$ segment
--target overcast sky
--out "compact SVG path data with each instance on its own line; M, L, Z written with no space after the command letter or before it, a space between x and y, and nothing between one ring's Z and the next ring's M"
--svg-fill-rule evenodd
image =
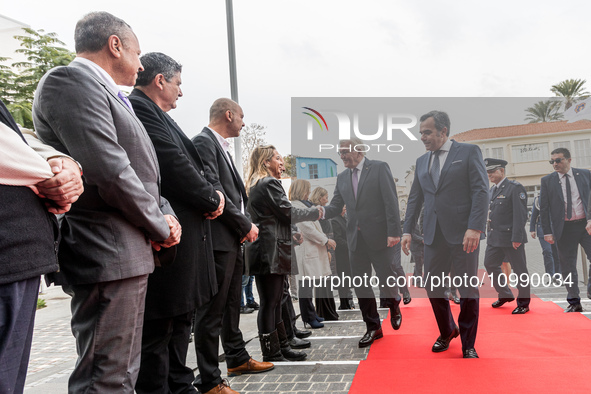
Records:
M257 123L267 126L267 140L285 154L290 152L290 97L516 97L548 97L551 85L568 78L590 79L591 53L589 46L591 1L498 1L485 3L477 1L409 1L381 0L349 1L337 0L321 1L234 0L234 13L240 105L244 108L246 124ZM224 0L194 1L95 1L1 0L0 13L47 32L56 32L72 51L75 21L90 11L104 10L123 18L136 32L143 52L158 51L168 54L183 64L183 97L171 114L190 137L199 132L207 123L209 105L218 97L230 97L225 4Z

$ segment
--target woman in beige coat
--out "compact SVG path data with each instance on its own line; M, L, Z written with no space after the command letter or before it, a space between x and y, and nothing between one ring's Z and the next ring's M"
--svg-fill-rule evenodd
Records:
M301 314L303 322L313 328L320 328L324 326L321 322L322 318L319 318L312 302L312 286L319 286L324 281L326 277L331 275L327 247L335 248L334 241L329 239L324 233L318 221L311 222L301 222L297 224L298 230L301 234L303 238L303 243L295 248L299 274L301 278L299 285L299 302ZM289 192L289 197L294 208L307 208L313 205L308 200L310 192L310 183L306 180L299 179L292 182Z

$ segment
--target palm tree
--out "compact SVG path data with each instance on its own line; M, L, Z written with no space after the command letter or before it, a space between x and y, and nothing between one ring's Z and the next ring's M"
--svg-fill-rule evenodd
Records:
M585 98L589 97L589 92L585 91L584 85L587 80L577 79L568 79L550 87L552 92L557 96L564 98L564 111L571 107L575 103Z
M560 101L550 99L545 101L540 101L532 107L528 107L525 111L528 115L526 116L525 120L531 123L551 122L552 121L563 120L563 115L559 111L561 105Z

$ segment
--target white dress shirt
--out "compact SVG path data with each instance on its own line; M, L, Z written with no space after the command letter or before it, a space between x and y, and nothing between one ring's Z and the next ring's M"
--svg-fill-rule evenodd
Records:
M452 145L452 140L448 139L439 149L440 153L439 151L438 157L440 165L439 170L440 168L440 174L444 165ZM433 157L435 156L431 153L429 167L429 173L431 168L433 161Z
M576 220L585 219L586 217L583 204L574 176L572 168L565 174L559 174L559 177L563 194L565 207L564 209L565 213L565 221L569 221ZM572 207L573 211L570 219L566 219L567 200L566 181L565 177L569 175L569 182L571 191Z
M229 153L229 148L230 144L227 140L214 130L209 127L206 127L211 131L212 131L226 155L226 159L230 168L235 175L235 176L239 178L239 174L234 173L234 167L232 166L232 162L231 157ZM240 196L241 200L240 199L241 204L240 209L243 214L245 213L244 208L244 202L241 194Z

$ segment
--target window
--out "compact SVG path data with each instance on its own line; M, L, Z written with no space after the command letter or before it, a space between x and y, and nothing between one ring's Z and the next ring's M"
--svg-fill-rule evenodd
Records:
M559 142L554 142L553 147L553 149L561 148L565 148L569 150L570 153L571 151L571 146L570 141L561 141Z
M500 148L491 148L491 158L500 159L504 159L504 150L501 146Z
M576 165L579 167L591 167L591 142L588 138L583 140L575 140L574 143L575 147L574 158L576 158Z
M318 179L318 164L311 164L308 166L309 170L309 179Z
M547 160L549 156L548 147L548 143L538 143L534 144L530 144L516 145L512 146L513 161L517 163L523 162L527 162Z

